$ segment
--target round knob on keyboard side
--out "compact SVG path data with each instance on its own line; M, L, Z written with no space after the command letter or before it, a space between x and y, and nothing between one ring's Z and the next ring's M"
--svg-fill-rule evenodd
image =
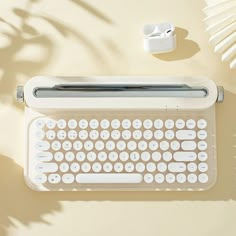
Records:
M222 103L224 99L224 88L222 86L218 86L217 88L218 92L218 94L216 102L218 103Z
M22 86L17 86L16 95L17 100L19 103L23 103L24 101L24 87Z

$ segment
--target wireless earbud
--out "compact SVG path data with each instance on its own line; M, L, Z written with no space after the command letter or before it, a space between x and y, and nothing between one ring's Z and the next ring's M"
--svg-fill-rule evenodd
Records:
M173 24L169 23L162 23L160 24L153 24L145 25L143 30L145 38L144 39L144 50L150 53L155 54L160 53L164 53L172 51L176 48L176 42L175 27Z

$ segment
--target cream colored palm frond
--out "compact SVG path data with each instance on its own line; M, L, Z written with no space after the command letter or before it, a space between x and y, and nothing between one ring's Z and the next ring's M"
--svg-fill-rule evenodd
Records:
M207 6L203 10L207 17L204 20L207 26L206 30L210 36L209 42L214 45L215 52L221 54L222 61L226 61L230 63L230 68L236 69L236 0L205 0Z

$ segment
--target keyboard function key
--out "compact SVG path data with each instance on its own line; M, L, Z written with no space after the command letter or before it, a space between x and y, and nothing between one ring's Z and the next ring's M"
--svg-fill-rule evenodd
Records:
M186 121L186 125L188 129L194 129L196 125L196 121L192 119L190 119Z
M185 126L185 121L181 119L177 119L179 120L176 120L175 125L177 129L183 129Z
M200 119L199 121L198 119L197 125L199 129L205 129L207 126L207 121L204 119Z

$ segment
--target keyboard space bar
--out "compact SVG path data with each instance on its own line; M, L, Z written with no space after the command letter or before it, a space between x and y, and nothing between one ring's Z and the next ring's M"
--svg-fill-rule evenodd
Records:
M111 183L113 184L118 183L116 184L123 183L138 183L142 182L142 175L140 174L78 174L76 177L76 181L79 183L101 183L99 184L106 183Z

